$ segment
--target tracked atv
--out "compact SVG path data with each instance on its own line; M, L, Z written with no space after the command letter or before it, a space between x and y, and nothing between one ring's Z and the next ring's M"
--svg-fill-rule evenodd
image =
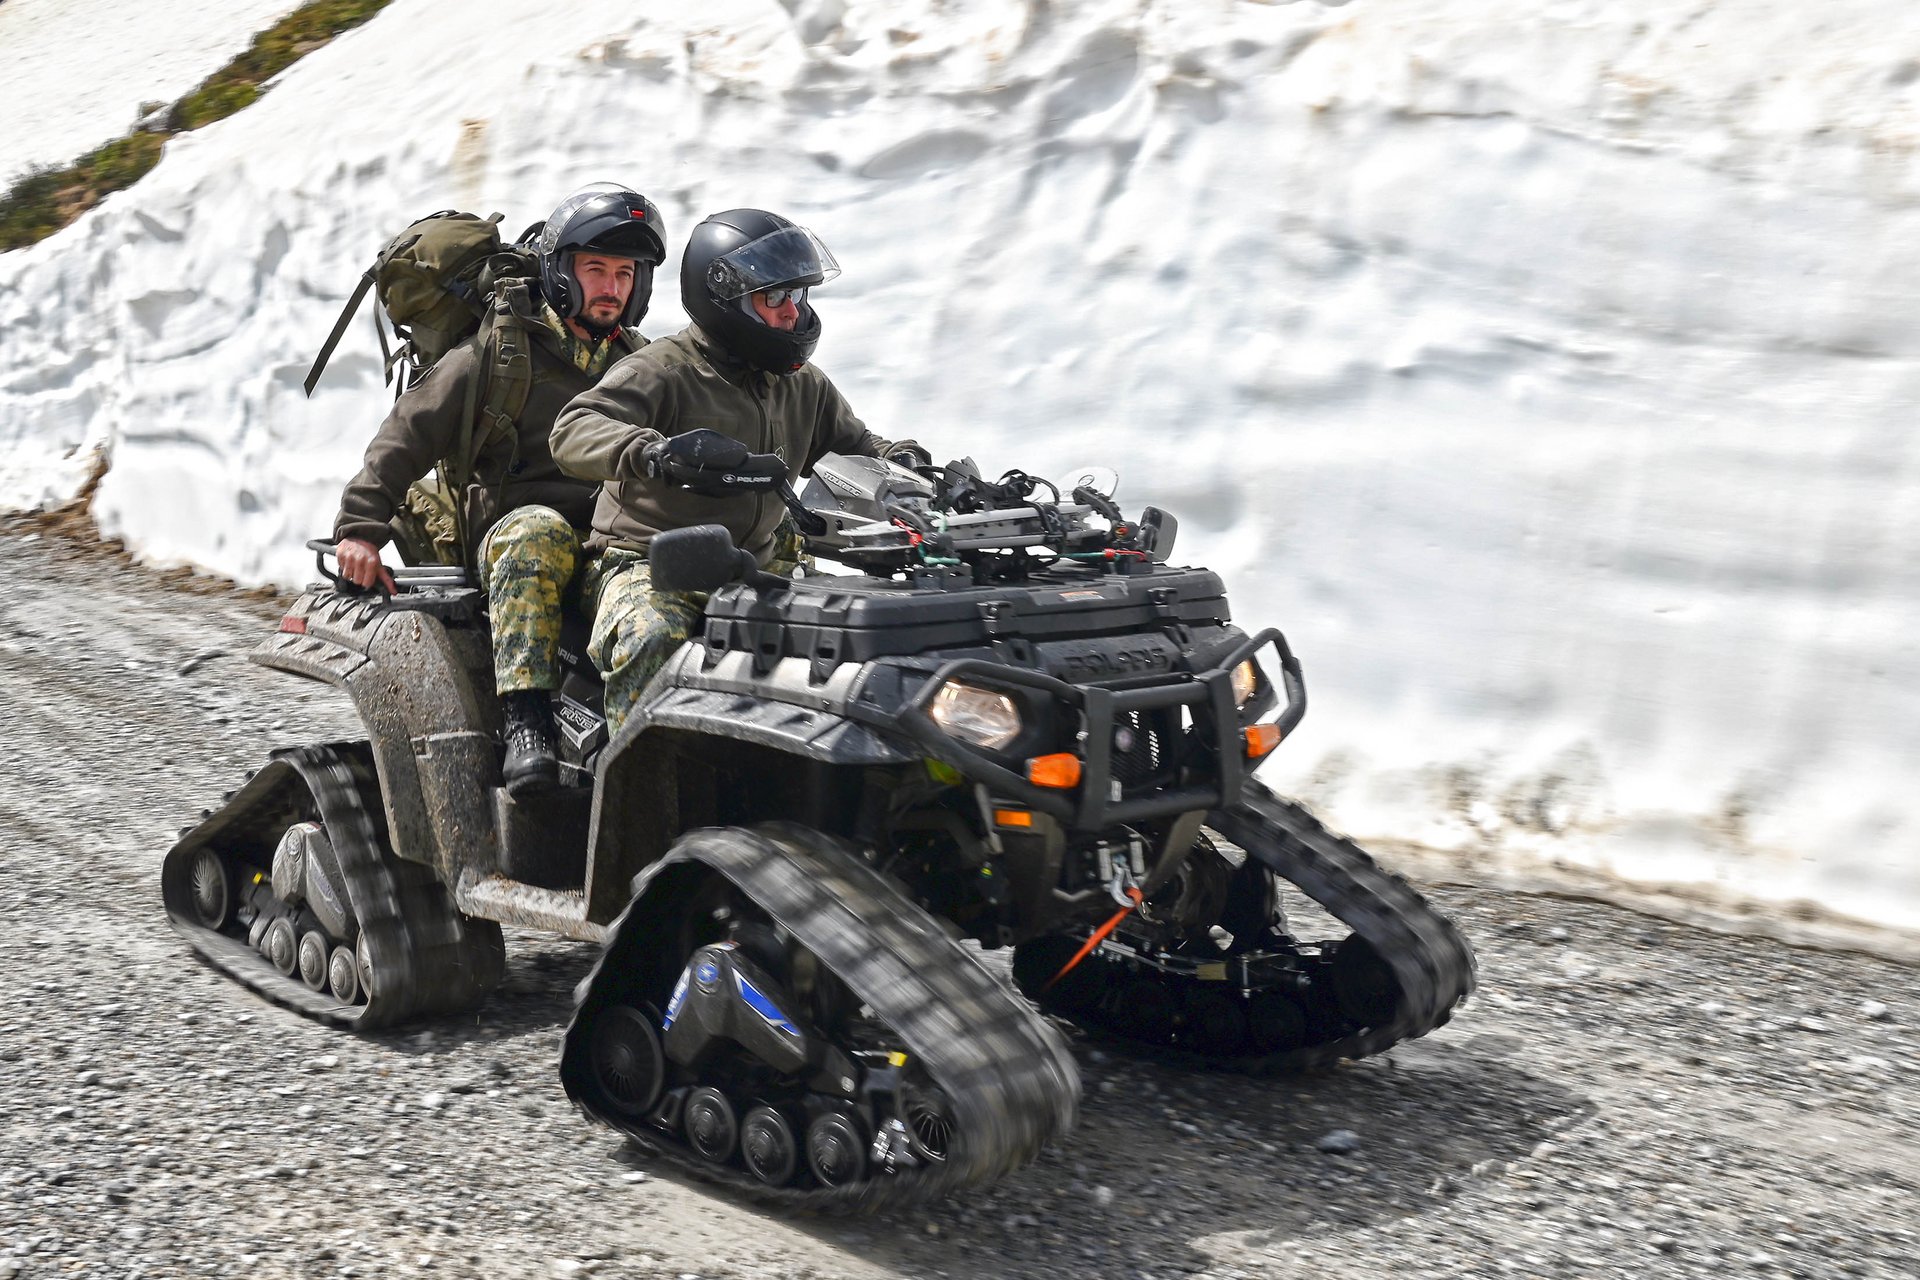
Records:
M710 591L704 633L673 657L616 738L608 742L597 676L563 637L562 787L531 802L499 787L498 721L483 600L455 570L402 570L392 597L360 596L336 580L303 595L253 660L347 688L368 725L368 741L283 751L172 848L162 878L170 918L206 959L257 991L311 1016L362 1029L474 1007L504 973L500 923L553 931L603 946L565 1035L561 1079L578 1106L715 1176L789 1200L880 1203L989 1180L1023 1164L1074 1120L1078 1074L1056 1030L978 961L973 948L1011 948L1016 983L1045 1012L1185 1062L1254 1071L1300 1068L1373 1053L1444 1023L1474 982L1470 947L1409 885L1250 777L1305 713L1302 672L1279 632L1236 629L1217 575L1169 564L1175 521L1153 508L1132 522L1114 504L1111 472L1084 473L1067 493L1016 472L989 482L966 462L915 474L871 459L827 457L791 506L816 552L859 572L786 579L761 573L717 525L662 534L649 553L657 589ZM1353 931L1324 942L1293 937L1278 903L1281 882L1294 885Z

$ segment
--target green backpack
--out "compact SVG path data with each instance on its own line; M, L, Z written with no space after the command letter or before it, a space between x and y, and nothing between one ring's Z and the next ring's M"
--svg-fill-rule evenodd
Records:
M513 434L533 383L530 346L524 323L500 293L502 283L538 277L537 260L529 250L501 243L498 213L487 218L456 211L440 211L414 222L384 246L361 278L320 351L304 383L308 397L369 289L375 292L380 314L376 315L386 382L393 385L396 365L403 371L395 397L417 383L450 349L477 333L483 333L482 384L469 383L461 437L451 455L436 462L437 476L414 483L394 521L397 544L406 563L470 564L474 548L464 500L479 454L498 434ZM389 349L388 326L399 345Z

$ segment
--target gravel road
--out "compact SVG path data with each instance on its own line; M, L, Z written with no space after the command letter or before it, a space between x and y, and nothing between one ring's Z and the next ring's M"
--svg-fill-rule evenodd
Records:
M896 1216L853 1220L764 1212L679 1177L568 1106L553 1071L573 985L591 963L587 947L509 931L509 982L476 1018L358 1039L274 1009L198 965L164 922L156 872L172 834L278 746L356 734L352 715L333 691L253 667L241 656L278 616L276 603L164 576L17 518L0 523L0 1277L21 1276L956 1277L1861 1276L1920 1276L1920 997L1911 966L1699 931L1610 907L1452 886L1432 888L1479 947L1483 991L1446 1029L1380 1059L1279 1081L1179 1072L1088 1041L1076 1044L1087 1092L1081 1128L1033 1167L987 1191Z

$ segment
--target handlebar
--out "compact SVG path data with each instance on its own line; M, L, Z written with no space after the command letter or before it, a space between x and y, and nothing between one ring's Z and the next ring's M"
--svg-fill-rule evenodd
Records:
M337 543L327 539L311 539L304 545L316 553L316 569L339 592L350 595L377 594L384 598L390 598L383 586L376 585L363 588L326 567L326 557L330 554L337 555Z

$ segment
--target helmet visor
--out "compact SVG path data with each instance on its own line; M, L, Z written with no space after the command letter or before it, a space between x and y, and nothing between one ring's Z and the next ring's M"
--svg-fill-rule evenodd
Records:
M718 300L731 300L777 286L810 286L826 282L841 273L839 265L822 241L805 227L789 226L758 238L715 259L708 267L706 283L711 296Z

